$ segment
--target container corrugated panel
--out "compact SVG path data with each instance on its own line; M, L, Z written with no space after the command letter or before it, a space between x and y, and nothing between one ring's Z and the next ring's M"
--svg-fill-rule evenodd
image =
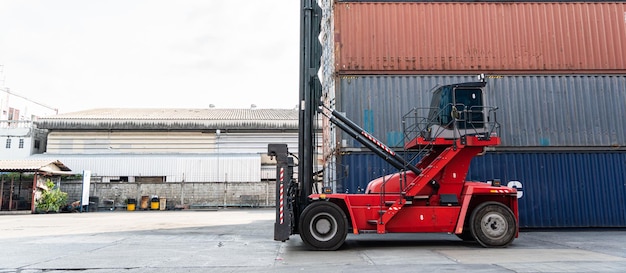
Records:
M443 3L410 2L394 3L372 3L352 2L348 3L336 3L334 7L335 25L335 49L336 71L343 74L387 74L420 73L445 74L477 72L523 73L545 71L550 74L558 73L624 73L626 69L626 2L563 2Z
M500 178L504 185L511 181L520 181L523 194L519 201L520 226L532 228L607 227L626 227L626 152L601 152L591 153L569 152L557 153L489 153L472 161L467 179L473 181L486 181ZM382 174L395 172L391 166L377 156L371 153L350 153L341 156L342 166L349 171L338 184L337 191L355 193L359 188L364 189L368 182Z
M518 180L523 184L523 196L520 200L520 223L522 227L626 227L626 153L579 153L571 152L569 153L489 153L485 156L475 158L472 162L468 179L473 180L480 180L500 178L504 181Z
M488 76L486 91L489 106L498 106L497 119L501 126L502 147L578 147L587 146L611 148L626 146L626 123L623 119L626 115L626 75L504 75L506 76ZM356 76L340 76L337 97L337 109L389 146L402 146L402 116L415 107L428 107L434 86L477 80L475 76L453 75L436 75ZM343 138L347 140L348 147L361 147L359 143L344 134Z

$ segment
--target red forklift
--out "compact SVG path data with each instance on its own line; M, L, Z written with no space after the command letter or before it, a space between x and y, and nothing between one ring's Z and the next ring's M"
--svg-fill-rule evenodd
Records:
M496 109L485 104L484 77L480 81L439 86L433 93L430 107L415 108L403 117L404 150L416 154L408 160L364 130L342 114L321 102L321 86L315 72L319 69L320 44L316 43L319 30L318 20L321 12L312 0L302 0L301 48L299 136L298 159L289 151L286 144L268 144L268 154L277 160L276 216L274 239L278 241L287 241L292 234L299 234L303 242L312 250L335 250L342 246L349 232L354 234L373 233L451 233L466 241L474 241L485 247L507 247L518 235L518 209L517 190L500 184L498 180L486 182L465 181L472 158L485 153L488 147L499 145L498 131L500 127L496 120ZM315 124L320 114L399 171L370 181L364 193L358 194L333 193L330 187L316 188L319 172L314 170ZM297 162L297 179L293 172Z
M321 107L320 112L338 127L396 168L398 172L381 177L370 182L363 194L331 193L331 189L323 188L323 192L308 194L304 200L299 195L313 184L293 179L293 159L285 144L269 144L267 153L277 158L277 218L275 226L275 240L285 241L293 234L299 234L306 245L314 250L335 250L343 244L349 231L354 234L371 233L452 233L464 240L477 242L484 247L506 247L518 236L518 202L516 189L500 185L500 181L474 182L465 180L472 158L485 152L486 148L500 144L500 139L497 135L499 125L495 119L496 108L484 106L484 92L485 82L471 82L441 86L434 91L431 107L414 109L404 117L405 136L413 136L404 145L405 151L417 151L418 164L412 164L340 113L327 107ZM418 112L427 113L423 116Z

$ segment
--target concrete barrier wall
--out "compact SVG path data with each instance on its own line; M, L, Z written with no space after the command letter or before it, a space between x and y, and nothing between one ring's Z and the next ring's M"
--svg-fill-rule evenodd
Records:
M105 207L105 200L113 200L117 208L125 208L127 198L133 198L137 200L137 209L141 209L141 200L143 195L149 198L155 195L161 198L167 198L167 208L173 208L182 206L194 208L225 207L270 207L275 205L275 181L251 182L199 182L189 183L173 182L161 183L95 182L91 181L90 196L98 197L98 207ZM73 182L61 182L61 190L68 193L68 202L80 200L83 184L79 181Z

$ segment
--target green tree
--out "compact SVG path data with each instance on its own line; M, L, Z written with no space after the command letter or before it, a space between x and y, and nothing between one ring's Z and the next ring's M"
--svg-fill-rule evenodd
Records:
M55 185L49 178L45 183L47 188L42 190L42 194L40 198L37 203L37 210L41 212L58 212L62 206L66 205L67 197L68 197L67 193L63 192L57 187Z

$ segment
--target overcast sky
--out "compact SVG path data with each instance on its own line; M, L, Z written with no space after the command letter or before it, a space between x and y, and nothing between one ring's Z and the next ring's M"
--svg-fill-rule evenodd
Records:
M96 1L74 0L0 0L0 88L8 88L15 93L56 108L62 113L105 107L146 108L208 108L211 103L220 108L248 108L253 103L259 108L295 108L298 98L299 1L291 0L102 0Z

